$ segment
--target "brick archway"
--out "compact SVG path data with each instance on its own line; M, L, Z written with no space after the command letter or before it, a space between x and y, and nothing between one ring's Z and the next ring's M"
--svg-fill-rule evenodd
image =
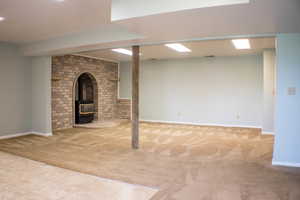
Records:
M58 130L72 128L74 125L74 90L75 82L82 73L88 73L92 75L97 84L97 92L98 96L97 103L97 114L98 121L102 121L115 119L118 117L117 112L117 100L118 82L113 80L118 80L118 64L97 59L74 55L66 55L62 56L56 56L52 57L52 124L53 130Z
M75 110L76 92L76 86L78 82L78 80L82 75L86 75L91 79L93 86L93 99L95 108L94 121L97 121L99 118L99 99L98 94L99 96L98 89L98 84L96 79L92 72L84 71L79 73L78 73L75 78L73 82L72 97L72 120L73 126L76 124L75 119Z

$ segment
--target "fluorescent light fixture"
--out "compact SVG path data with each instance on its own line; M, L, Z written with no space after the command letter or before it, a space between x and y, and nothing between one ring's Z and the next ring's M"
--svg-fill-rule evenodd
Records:
M236 49L249 49L251 48L249 39L234 39L236 40L232 40L232 42L234 45Z
M0 17L0 21L4 21L6 19L4 17Z
M58 2L64 2L64 0L55 0Z
M117 52L123 54L129 55L132 56L132 51L126 49L120 48L116 49L112 49L112 51Z
M174 43L172 44L166 44L165 46L169 47L170 48L179 52L190 52L192 51L183 45L178 43Z

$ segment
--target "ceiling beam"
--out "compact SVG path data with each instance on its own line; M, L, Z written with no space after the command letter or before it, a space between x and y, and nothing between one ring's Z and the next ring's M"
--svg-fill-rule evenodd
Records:
M75 53L82 51L90 50L90 48L96 45L101 47L108 43L127 41L130 41L144 38L144 36L131 32L119 25L110 24L108 25L104 25L96 29L68 35L56 38L43 41L35 42L23 45L20 48L22 52L25 56L34 56L51 55L55 55Z

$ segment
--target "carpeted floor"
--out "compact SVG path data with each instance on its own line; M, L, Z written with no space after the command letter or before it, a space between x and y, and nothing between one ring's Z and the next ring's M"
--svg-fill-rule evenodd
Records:
M116 127L97 129L71 129L57 132L51 137L28 136L0 141L0 150L60 167L111 179L121 180L125 182L160 188L159 192L154 196L153 200L278 200L300 200L300 173L298 169L293 170L282 168L271 167L273 136L262 136L259 129L231 128L160 124L142 123L140 136L141 148L137 150L131 150L130 124L125 123Z
M18 156L6 153L0 151L0 200L150 200L158 190L151 188L137 185L133 185L117 181L110 180L68 170L38 162Z

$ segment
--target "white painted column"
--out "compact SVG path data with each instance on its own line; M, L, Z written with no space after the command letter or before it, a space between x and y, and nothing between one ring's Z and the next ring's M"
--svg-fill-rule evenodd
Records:
M279 34L277 38L277 47L276 58L277 56L276 64L276 94L275 121L275 144L274 149L273 164L292 166L296 166L300 167L300 34Z
M264 66L263 73L264 71L263 85L264 83L263 90L263 109L262 128L263 134L274 134L274 121L275 117L274 113L275 105L275 49L271 49L273 50L265 50L263 53Z

